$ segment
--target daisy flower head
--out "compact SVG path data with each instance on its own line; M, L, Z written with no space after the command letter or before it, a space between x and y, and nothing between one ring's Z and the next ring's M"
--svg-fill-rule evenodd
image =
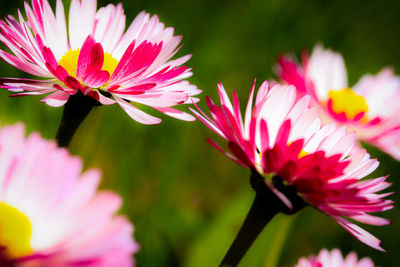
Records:
M295 267L373 267L375 266L371 259L366 257L364 258L358 259L357 255L353 252L349 253L345 258L343 256L339 249L334 249L331 251L324 249L316 256L313 255L308 258L303 257L299 259L299 260Z
M54 142L44 140L35 132L25 139L25 128L21 123L11 126L5 126L0 132L0 251L0 266L108 266L130 266L134 264L132 254L138 250L138 244L132 239L133 225L123 216L116 214L121 205L121 199L117 194L107 191L96 192L101 174L96 170L88 170L82 174L82 162L79 158L69 155L66 149L58 148Z
M297 63L291 56L280 57L277 69L277 75L285 82L296 86L300 94L308 94L312 96L311 105L320 107L320 115L324 122L334 121L339 124L346 125L349 129L354 130L359 140L369 143L384 151L400 161L400 77L395 76L391 68L385 68L376 75L364 75L352 88L348 85L346 68L342 56L328 49L324 49L321 45L316 45L311 55L304 54L301 64Z
M18 18L8 15L0 24L0 41L9 48L10 53L0 49L0 58L15 67L43 79L0 78L0 86L16 93L17 96L48 94L41 100L51 106L63 106L71 96L83 94L91 97L103 105L119 104L134 120L144 124L152 124L161 123L160 119L150 115L135 107L132 103L147 105L167 115L184 120L194 120L193 116L173 108L171 106L199 101L193 96L202 92L184 79L192 75L191 69L183 65L192 55L188 55L172 60L170 59L178 52L181 36L174 36L174 28L166 28L157 15L151 16L143 10L125 30L125 17L122 4L114 5L110 4L97 10L96 0L72 0L67 21L61 0L57 0L55 13L52 9L47 0L32 0L32 5L25 3L26 20L18 10Z
M382 250L379 240L349 220L375 225L384 225L390 223L388 220L367 214L392 209L392 201L383 199L388 194L376 194L390 185L385 178L362 179L376 169L379 163L376 159L371 159L368 153L362 149L352 150L355 141L354 134L347 132L345 127L338 128L335 124L321 125L317 110L309 107L310 96L296 97L296 90L294 86L277 84L271 87L266 80L259 89L253 107L253 99L255 84L253 84L243 120L237 93L233 91L233 104L230 100L222 84L218 85L221 107L214 103L210 98L205 99L211 114L210 118L196 106L198 110L191 109L196 117L207 126L227 141L228 152L211 140L209 141L214 147L239 164L256 171L263 176L263 181L280 199L288 208L293 209L293 204L277 186L276 179L284 184L295 188L298 196L311 205L330 216L348 231L361 241L374 248Z

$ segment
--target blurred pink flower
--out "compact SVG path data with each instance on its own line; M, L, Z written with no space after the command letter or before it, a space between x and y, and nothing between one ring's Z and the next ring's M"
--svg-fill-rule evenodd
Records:
M296 99L296 88L292 86L275 85L271 89L265 81L258 91L253 108L254 83L251 90L243 122L237 93L233 91L233 106L221 83L217 86L222 107L215 105L210 98L206 99L211 115L210 118L198 108L198 111L191 109L198 119L219 135L228 141L229 152L225 151L213 141L209 141L214 147L236 162L248 168L255 169L264 176L267 186L285 203L288 208L292 208L292 204L289 199L275 188L271 180L273 176L279 177L287 184L295 186L299 195L303 197L305 201L333 218L342 226L361 241L374 248L382 250L379 240L358 226L343 217L347 217L360 222L375 225L384 225L391 222L383 218L372 216L366 213L384 211L392 208L392 201L382 199L390 193L380 194L375 193L390 186L385 177L364 180L359 181L376 169L379 164L376 159L371 159L364 149L352 150L355 139L353 133L348 133L345 127L337 128L335 124L331 124L321 127L321 122L317 115L316 109L308 109L310 96L306 96Z
M70 96L81 92L92 97L104 105L118 104L135 120L144 124L152 124L161 123L160 119L143 112L127 102L133 102L150 106L167 115L184 120L194 120L193 116L171 107L180 104L185 104L199 101L193 97L202 91L182 79L192 76L191 69L181 65L191 58L190 54L174 60L169 60L178 52L181 36L173 36L174 28L165 28L158 18L141 11L126 31L124 11L121 4L115 6L111 4L96 11L96 0L72 0L69 13L68 32L62 1L57 0L55 15L47 0L32 0L32 8L25 2L26 21L18 11L18 20L11 16L0 22L0 40L11 50L12 54L0 50L0 58L13 66L30 74L44 78L44 80L9 78L0 79L0 86L16 93L16 96L50 94L41 100L49 105L57 107L65 104Z
M316 45L310 57L305 53L301 65L290 57L281 57L277 69L278 76L284 81L297 87L300 95L308 94L312 96L311 105L320 107L320 115L324 122L334 121L355 131L358 139L369 143L381 149L400 161L400 77L394 76L392 68L385 68L376 75L364 75L357 84L350 90L347 80L347 75L343 57L339 54L323 48L321 45Z
M100 178L100 173L96 170L89 170L81 174L82 162L79 158L70 156L67 150L58 148L54 142L44 140L36 133L31 134L28 138L24 138L25 128L21 123L13 126L5 126L0 133L0 265L8 263L22 266L133 266L132 254L138 250L138 245L132 238L133 226L125 217L115 214L121 206L121 199L117 194L106 191L96 192Z
M311 256L308 258L300 258L298 262L294 267L374 267L374 264L370 258L363 258L359 260L355 252L350 253L344 258L341 253L339 249L334 249L330 252L323 248L317 256Z

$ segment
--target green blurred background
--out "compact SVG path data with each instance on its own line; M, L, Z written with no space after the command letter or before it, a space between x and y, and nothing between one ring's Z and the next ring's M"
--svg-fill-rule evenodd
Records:
M135 123L117 105L97 108L87 118L77 133L71 146L71 153L83 157L86 168L99 167L104 173L101 187L114 190L124 197L124 205L120 213L127 214L135 226L135 237L142 247L135 257L139 266L216 266L222 258L238 230L251 204L253 196L248 181L249 172L226 158L206 143L206 137L217 137L199 122L184 122L173 119L147 109L151 113L164 119L160 125L148 126ZM271 69L279 53L293 52L298 55L305 48L311 49L315 43L320 42L344 54L348 69L350 84L354 84L365 72L375 73L388 64L400 74L400 25L398 1L338 1L304 0L193 1L178 0L136 1L123 1L128 24L142 10L159 15L162 22L175 28L175 33L183 36L184 45L178 55L194 54L188 65L194 68L194 76L189 80L203 90L202 99L206 94L216 98L216 83L222 81L228 90L238 89L242 104L246 101L253 78L259 86L264 79L276 78ZM361 256L369 256L379 266L400 266L400 242L399 213L397 208L383 214L395 223L384 227L364 227L382 240L387 253L376 251L359 242L331 219L312 208L307 208L292 217L278 216L269 225L243 260L240 266L293 266L299 257L319 252L321 248L339 247L345 254L353 250ZM39 102L40 97L9 98L5 89L0 96L0 120L2 124L24 121L29 131L40 131L45 138L54 138L63 109L49 107ZM371 155L380 159L381 165L373 176L391 174L392 190L398 192L400 188L400 163L370 147ZM0 15L16 14L17 8L23 9L23 1L2 1ZM27 75L0 61L1 77L19 77ZM101 6L120 1L98 1ZM391 197L399 203L399 193ZM65 6L69 8L69 1L64 1Z

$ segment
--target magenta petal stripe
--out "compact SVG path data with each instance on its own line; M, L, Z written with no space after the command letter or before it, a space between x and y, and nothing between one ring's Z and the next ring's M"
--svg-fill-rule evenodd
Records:
M133 239L133 226L125 216L117 214L122 202L121 197L111 191L98 191L101 173L94 169L83 172L82 168L83 164L80 158L71 156L66 149L58 148L56 143L42 139L36 132L25 138L25 127L21 123L11 126L4 126L0 131L0 221L2 254L0 258L0 266L50 266L127 267L134 266L133 253L139 250L139 246Z
M375 249L382 250L379 240L347 219L373 225L384 225L391 222L385 219L368 214L393 209L393 201L383 199L391 193L378 193L390 186L385 177L370 179L364 178L373 172L379 164L377 160L371 159L368 153L356 145L354 133L349 133L345 127L338 127L334 124L322 125L316 108L308 108L311 99L310 95L298 96L295 87L277 84L271 87L265 81L259 89L253 107L254 83L252 87L244 116L240 113L238 96L233 91L233 105L221 83L217 85L221 106L216 105L210 98L205 99L211 116L207 116L196 104L197 110L191 109L194 115L208 127L227 141L226 150L213 141L209 141L211 145L234 161L245 167L255 170L265 178L265 183L282 200L280 193L270 178L279 177L285 183L295 187L299 196L311 205L330 216L349 232L361 241ZM287 198L285 204L290 209L292 205Z
M97 2L93 0L71 0L67 22L62 0L57 0L55 13L47 0L32 0L31 5L25 3L26 20L19 11L17 21L12 15L0 22L0 41L7 46L9 51L0 50L0 58L13 66L42 79L42 83L35 88L26 83L9 79L7 84L0 83L1 87L22 95L35 94L48 94L42 101L49 105L57 107L65 104L65 94L55 92L62 91L70 96L79 92L92 97L104 105L119 104L133 119L145 124L153 124L162 122L134 107L135 103L147 105L169 116L179 119L190 121L195 120L192 115L174 108L175 106L197 102L198 98L192 97L202 92L198 88L185 80L192 75L191 68L181 65L191 58L191 54L172 60L171 59L180 49L181 36L174 36L174 29L163 25L157 16L151 16L143 10L125 30L125 14L121 4L116 5L110 4L97 10Z
M312 98L310 105L317 108L324 123L329 123L333 121L354 130L359 141L363 141L375 146L397 159L400 160L400 77L394 75L392 68L385 68L375 75L368 74L361 77L359 81L351 88L347 81L347 73L343 57L340 54L324 48L320 45L316 45L311 54L305 53L300 64L290 56L283 56L279 59L276 71L281 80L296 87L300 97L308 93Z
M304 257L300 258L298 262L294 267L354 267L373 267L375 266L371 259L366 257L359 260L355 252L349 253L345 258L342 254L339 249L334 249L331 251L325 250L327 249L322 249L317 256L312 255L308 257Z

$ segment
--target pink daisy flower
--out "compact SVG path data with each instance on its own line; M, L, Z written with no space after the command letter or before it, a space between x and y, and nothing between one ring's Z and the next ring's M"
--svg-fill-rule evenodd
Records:
M334 121L355 131L358 139L374 145L400 161L400 77L394 76L392 68L385 68L376 75L364 75L357 84L350 88L347 82L347 75L343 57L339 54L325 49L320 45L316 45L310 57L304 53L302 64L298 64L291 57L280 57L277 72L279 77L289 84L295 85L301 95L309 93L312 97L311 104L320 107L320 115L324 122Z
M366 257L358 260L357 254L353 252L349 253L344 259L339 249L334 249L330 252L324 248L317 256L313 256L313 255L308 258L300 258L298 262L294 267L373 267L375 266L371 259Z
M140 12L125 32L125 15L121 4L115 6L110 4L96 11L96 0L72 0L69 13L68 30L62 0L57 0L55 14L46 0L32 0L32 8L25 2L26 21L20 11L17 19L10 15L0 22L0 40L9 48L12 53L0 50L0 57L9 64L28 73L45 79L38 80L15 78L0 79L0 86L14 92L19 96L49 94L41 101L56 107L64 105L71 95L79 93L90 96L104 105L118 104L135 120L144 124L152 124L161 123L160 119L143 112L128 102L147 105L167 115L184 120L195 120L192 116L171 107L180 104L185 104L198 101L193 95L198 95L201 91L184 79L192 75L191 69L183 65L192 55L187 55L174 60L170 60L178 52L181 36L174 36L174 28L166 28L156 15L151 17L146 12Z
M215 104L210 98L206 99L211 118L201 111L192 110L198 119L220 136L228 141L229 152L222 148L213 141L209 141L214 147L239 164L256 171L263 176L266 184L282 201L288 208L293 209L291 201L279 191L272 181L272 177L277 177L288 185L294 186L301 197L310 204L331 217L359 240L376 249L383 250L379 245L381 241L347 219L374 225L384 225L390 223L388 220L370 215L368 213L384 211L392 208L392 201L382 199L390 193L376 194L390 185L384 177L364 180L360 180L376 169L379 164L376 159L371 159L364 149L352 150L355 134L347 132L345 127L338 128L335 124L322 125L315 109L308 109L310 97L306 96L296 99L296 87L277 85L269 87L268 82L264 82L258 91L254 107L253 100L255 85L253 84L243 121L240 109L239 101L235 90L233 94L233 105L229 99L221 83L217 86L222 107Z
M116 194L108 191L96 192L100 178L100 173L96 170L90 170L82 173L82 162L79 158L70 156L67 150L58 148L55 143L43 139L36 133L31 134L28 138L24 138L25 130L21 123L14 126L6 126L0 132L0 256L0 266L7 266L116 266L133 266L132 254L138 250L138 245L132 238L133 226L125 217L115 214L121 206L121 198Z

